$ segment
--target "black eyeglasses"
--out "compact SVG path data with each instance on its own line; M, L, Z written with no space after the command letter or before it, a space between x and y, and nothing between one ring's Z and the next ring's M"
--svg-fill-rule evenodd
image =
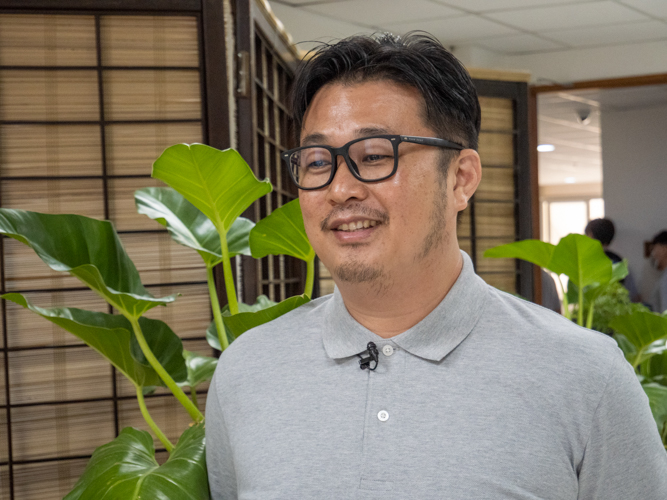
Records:
M464 146L444 139L397 135L377 135L353 140L338 148L322 145L305 146L286 151L281 154L287 165L291 177L300 190L315 190L326 186L332 182L337 170L337 157L342 155L353 176L363 182L374 182L383 180L392 176L396 173L398 165L398 146L401 142L405 142L456 150L464 150Z

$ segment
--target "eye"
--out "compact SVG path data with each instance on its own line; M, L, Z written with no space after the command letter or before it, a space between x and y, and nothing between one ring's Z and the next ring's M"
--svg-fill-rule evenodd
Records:
M325 160L315 160L310 162L305 166L309 169L313 169L326 168L330 167L331 163L329 161Z
M390 156L378 154L369 154L364 157L363 161L366 162L375 162L383 160L387 158L390 158Z

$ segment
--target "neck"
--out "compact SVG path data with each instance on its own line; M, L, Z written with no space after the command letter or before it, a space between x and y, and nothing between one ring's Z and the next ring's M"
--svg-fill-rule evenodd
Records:
M386 282L379 286L375 283L362 283L336 282L346 307L351 316L362 325L379 336L389 338L404 332L418 323L436 308L454 285L462 269L463 261L456 242L452 249L435 251L416 267L403 272L395 272Z

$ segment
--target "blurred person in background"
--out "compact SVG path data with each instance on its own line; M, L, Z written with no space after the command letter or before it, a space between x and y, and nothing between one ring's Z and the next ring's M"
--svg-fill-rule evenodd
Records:
M653 311L661 313L667 310L667 229L657 234L652 241L652 247L650 255L651 264L661 273L660 277L649 299L649 304Z
M621 256L609 249L609 247L615 235L615 227L613 222L607 218L598 218L590 221L585 228L585 235L591 238L598 240L601 244L606 255L611 259L612 263L617 263L623 260ZM639 293L631 274L628 274L620 283L628 290L630 298L632 302L638 302L640 299Z

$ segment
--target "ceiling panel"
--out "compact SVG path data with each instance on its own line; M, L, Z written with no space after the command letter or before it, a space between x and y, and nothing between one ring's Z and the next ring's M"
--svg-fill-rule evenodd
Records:
M667 38L667 23L659 21L651 20L651 21L614 25L590 27L583 29L570 29L558 31L552 31L544 32L543 36L569 45L573 47L592 46L612 44L617 44L641 41L654 40Z
M647 14L663 19L667 19L667 0L620 0L622 3L642 11Z
M384 0L349 0L341 2L311 5L305 8L306 10L337 19L347 20L354 19L356 23L361 23L366 25L379 26L390 23L398 23L428 19L443 18L464 15L463 11L425 0L411 0L407 2L388 2Z
M273 6L276 2L281 4L297 6L310 4L317 3L333 3L340 2L346 0L288 0L271 0L270 3Z
M565 4L572 3L572 0L484 0L433 0L446 5L463 9L472 12L484 12L531 7L538 6Z
M406 23L388 24L383 27L392 31L400 34L415 30L424 30L434 35L445 45L502 35L518 34L516 30L476 16L468 15L465 16L440 20L432 20Z
M298 49L309 50L320 43L346 37L358 33L369 33L368 27L332 19L297 8L272 2L271 7L275 14L283 23L287 31L291 34Z
M499 21L523 30L535 32L546 30L566 29L576 27L590 26L648 20L648 17L634 10L611 1L601 1L603 2L582 3L498 12L486 14L486 17Z
M527 53L546 50L556 50L566 48L566 45L558 42L543 39L533 35L525 34L516 35L501 37L497 37L476 41L475 45L497 52L512 54Z

